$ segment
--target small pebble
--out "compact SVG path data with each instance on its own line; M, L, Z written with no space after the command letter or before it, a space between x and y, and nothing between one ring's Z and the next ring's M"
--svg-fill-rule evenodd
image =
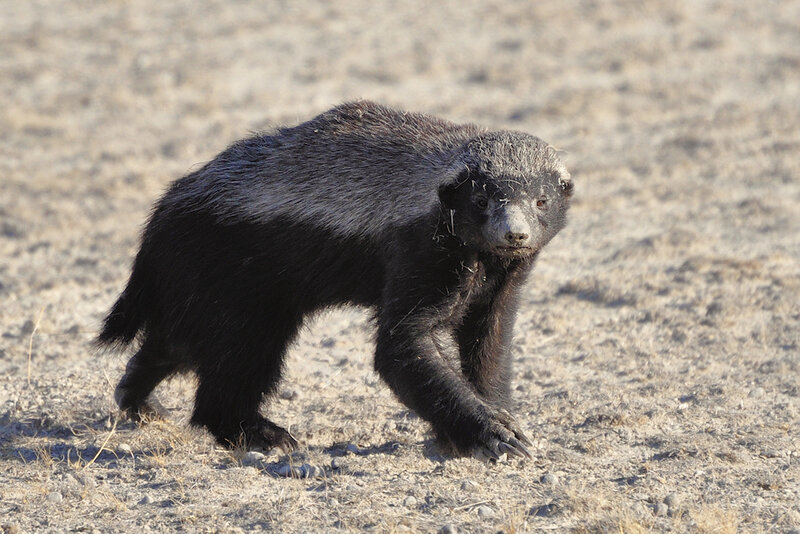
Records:
M558 485L559 481L555 474L549 473L545 473L541 479L541 483L549 485L554 485L552 486Z
M364 384L369 387L374 387L379 386L380 382L378 378L370 375L364 378Z
M322 339L320 343L321 347L326 348L331 348L335 346L336 344L336 339L331 337L327 337Z
M751 398L758 398L762 397L765 393L764 389L760 387L756 387L756 388L751 389L748 396Z
M654 514L659 517L666 517L668 514L669 508L666 504L662 503L657 503L654 507Z
M296 467L294 468L288 464L281 464L274 469L274 473L279 476L287 477L291 477L295 476L295 471Z
M122 442L124 443L119 443L116 448L116 451L118 455L125 456L129 456L133 454L132 448L129 444Z
M417 499L413 496L409 496L404 499L403 504L406 508L411 508L415 507L417 503Z
M667 505L668 507L673 508L680 506L681 502L679 495L675 493L671 493L664 498L663 503Z
M458 529L454 524L450 523L443 526L439 531L440 534L456 534L458 533Z
M284 400L292 400L296 399L299 395L295 389L289 388L285 388L279 391L279 397Z
M762 452L764 457L769 458L778 458L782 456L780 451L776 449L767 449Z
M529 515L535 517L549 517L553 516L559 512L560 510L559 506L555 503L551 503L532 507L530 511L529 510Z
M488 506L482 505L477 508L477 513L480 518L485 520L493 518L495 515L495 511Z
M333 458L331 461L331 468L335 470L340 470L344 468L345 464L340 458Z
M309 464L295 465L283 464L275 468L273 472L277 475L280 476L296 478L316 478L324 475L324 471L318 467Z
M35 328L35 324L32 320L28 320L21 326L20 333L23 337L24 336L32 333Z
M478 486L474 481L470 480L464 480L461 484L460 488L464 491L473 491L478 488Z
M48 493L47 500L48 502L53 503L58 503L62 502L63 498L62 494L58 492L53 492L49 494Z
M151 504L154 502L153 498L149 495L145 495L139 502L138 504L142 505L146 505Z
M249 451L242 457L241 462L242 466L252 466L259 467L264 462L266 458L264 454L260 452L256 451Z

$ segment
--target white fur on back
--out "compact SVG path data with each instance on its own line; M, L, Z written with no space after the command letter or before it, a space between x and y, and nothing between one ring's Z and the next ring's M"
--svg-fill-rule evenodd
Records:
M542 154L529 154L532 145L550 148L535 137L514 133L513 141L527 140L524 147L502 147L504 131L490 136L475 149L474 141L488 132L474 125L458 125L429 116L396 111L368 102L356 102L340 106L296 127L283 129L272 135L257 136L236 143L203 168L177 183L164 201L210 208L221 221L269 222L279 218L318 225L340 235L352 237L376 235L393 226L408 224L430 213L438 203L437 191L440 184L452 180L468 165L528 175L541 169ZM484 163L485 158L498 160Z

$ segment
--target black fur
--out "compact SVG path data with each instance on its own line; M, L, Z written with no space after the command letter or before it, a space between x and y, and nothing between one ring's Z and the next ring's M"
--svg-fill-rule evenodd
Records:
M528 441L505 409L509 403L511 370L509 350L519 291L546 237L538 248L500 247L483 237L490 218L481 195L502 200L498 212L508 203L519 203L546 228L545 213L535 214L531 199L540 193L542 180L529 182L527 189L474 167L461 173L457 180L433 184L431 194L436 198L427 214L404 223L349 237L309 220L298 220L283 214L260 219L221 219L212 204L187 193L187 182L202 180L202 171L176 182L155 209L146 228L128 285L108 316L98 340L104 344L128 344L139 334L141 343L117 389L117 403L135 417L152 410L147 396L162 379L176 372L195 371L199 381L192 422L208 428L220 444L294 448L297 443L288 432L259 415L262 396L273 394L279 381L285 352L308 314L339 303L372 307L377 321L376 370L405 404L431 423L439 438L459 453L482 451L490 456L505 452L527 452L519 440ZM565 211L571 186L564 176L555 176L560 182L554 209ZM554 220L563 226L562 212Z

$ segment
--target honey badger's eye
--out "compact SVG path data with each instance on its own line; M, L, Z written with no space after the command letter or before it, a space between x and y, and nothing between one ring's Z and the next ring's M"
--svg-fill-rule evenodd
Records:
M541 209L542 209L546 208L547 204L547 198L545 197L541 197L536 200L536 206Z
M488 199L486 196L480 195L476 197L475 196L474 202L475 206L479 208L481 210L485 210L488 206Z

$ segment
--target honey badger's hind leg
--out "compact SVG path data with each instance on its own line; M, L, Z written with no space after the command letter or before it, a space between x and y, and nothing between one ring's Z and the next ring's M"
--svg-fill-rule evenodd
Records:
M167 411L151 394L153 390L162 380L176 371L178 367L178 362L170 357L158 338L150 334L145 340L136 354L131 358L127 364L125 373L116 388L114 396L117 404L132 420L139 422L166 418Z
M220 444L229 448L240 447L266 450L278 447L288 453L297 448L298 442L287 430L268 420L260 414L259 409L262 399L274 393L280 380L283 361L287 346L293 339L301 322L284 319L242 329L234 335L230 333L219 337L217 342L207 348L197 370L199 384L197 390L193 415L191 420L193 424L206 427Z

